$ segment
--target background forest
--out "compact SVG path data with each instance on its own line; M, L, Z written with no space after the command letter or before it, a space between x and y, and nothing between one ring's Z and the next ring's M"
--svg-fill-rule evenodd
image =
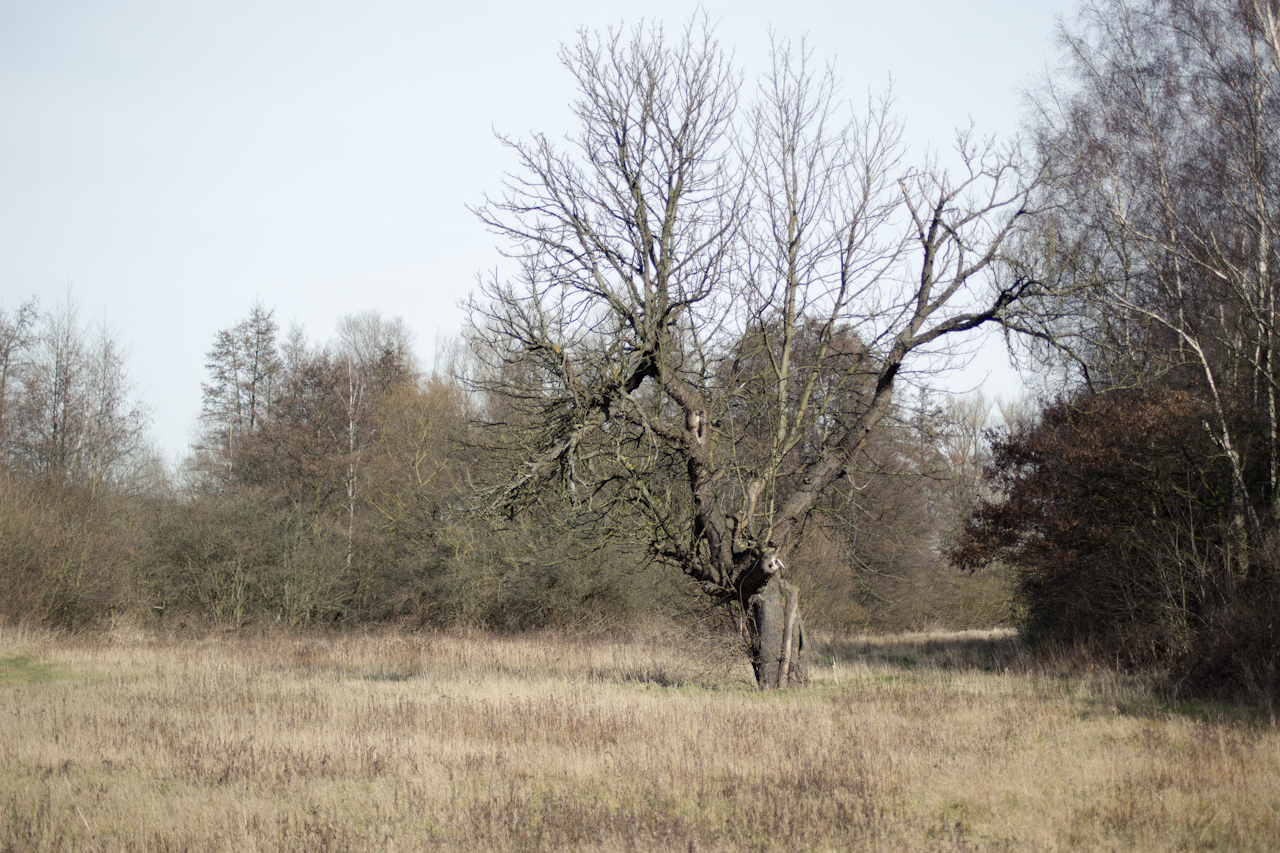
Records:
M1071 646L1095 658L1157 673L1176 690L1273 702L1280 696L1280 542L1280 359L1277 236L1280 231L1280 7L1270 0L1099 0L1061 29L1061 63L1037 91L1022 146L998 167L1025 176L1025 205L983 210L1000 237L984 275L1019 298L992 314L1043 385L1039 400L1001 408L979 395L950 397L928 392L926 370L900 385L883 420L805 517L788 555L789 579L804 592L809 625L840 630L1015 624L1040 647ZM486 495L527 463L517 454L541 400L484 354L504 345L483 322L424 368L407 324L372 312L346 317L326 344L278 327L274 310L258 305L209 343L200 434L179 472L166 471L148 445L146 413L131 391L121 345L107 329L83 325L71 296L54 306L24 305L0 315L0 576L2 617L76 629L127 616L166 626L355 625L395 620L418 626L621 628L655 616L687 620L708 612L675 572L655 571L613 502L584 525L570 476L505 514ZM561 349L535 335L505 364L568 371ZM778 321L763 314L712 362L748 366L753 334L767 340ZM778 389L743 380L738 402L745 426ZM889 349L869 335L848 346L872 365L890 363ZM803 358L806 316L785 314L795 351ZM520 304L495 281L492 304ZM884 186L906 187L888 159Z
M0 487L0 563L8 593L0 604L5 618L75 629L139 614L164 626L348 625L401 619L423 627L614 629L658 616L688 616L692 605L674 578L646 568L644 554L613 542L606 519L594 528L562 523L569 508L554 499L514 521L477 512L477 484L502 475L502 404L468 388L470 365L461 347L440 353L434 371L424 371L413 353L413 332L402 322L370 313L347 317L327 345L315 344L299 328L281 336L273 311L257 305L210 344L200 435L179 471L168 472L147 443L145 410L132 398L119 344L107 333L81 326L70 297L48 312L29 305L4 315L5 365L0 426L7 469ZM799 581L815 590L814 622L846 629L991 624L1006 616L997 583L959 584L937 548L976 486L980 430L991 407L974 398L900 419L877 443L847 503L825 509L796 556Z

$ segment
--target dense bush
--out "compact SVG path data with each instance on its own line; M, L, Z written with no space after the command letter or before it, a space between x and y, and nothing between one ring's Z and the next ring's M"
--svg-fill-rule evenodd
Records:
M75 628L108 618L137 602L135 583L142 535L135 524L128 502L118 498L95 498L78 486L0 474L0 610L0 618L63 628Z
M1279 592L1269 546L1257 533L1245 541L1236 535L1245 517L1259 518L1264 508L1243 506L1224 452L1204 425L1209 416L1205 402L1189 392L1154 387L1061 399L1045 408L1032 424L996 440L988 474L997 496L980 502L950 554L957 565L970 569L1001 560L1013 569L1021 624L1030 639L1042 643L1086 646L1110 660L1163 672L1177 685L1221 693L1256 692L1256 685L1272 679L1280 647L1269 605ZM1243 408L1232 416L1240 435L1259 435ZM1242 447L1246 473L1257 455ZM1247 554L1236 553L1244 541Z
M246 496L228 495L174 503L163 510L154 527L148 576L149 592L157 610L191 613L228 627L238 627L250 621L266 619L294 626L340 618L349 606L350 584L344 574L343 555L302 517Z

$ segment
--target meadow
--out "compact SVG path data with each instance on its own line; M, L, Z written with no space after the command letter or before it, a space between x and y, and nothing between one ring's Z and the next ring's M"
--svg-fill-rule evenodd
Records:
M1280 850L1280 732L1271 718L1218 707L1170 705L1142 685L1107 671L1058 670L1032 660L1007 632L828 638L811 657L811 686L766 694L754 690L746 664L720 642L667 629L617 636L370 633L221 635L161 639L129 628L86 638L0 627L0 851L633 850L713 851Z

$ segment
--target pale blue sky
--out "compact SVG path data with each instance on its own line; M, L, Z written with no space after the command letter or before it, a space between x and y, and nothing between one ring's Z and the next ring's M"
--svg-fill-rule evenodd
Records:
M437 336L461 329L459 302L472 287L477 273L498 263L493 239L464 209L496 189L510 161L492 133L562 135L571 128L571 82L555 59L559 43L574 40L577 28L637 23L642 14L678 28L699 5L695 2L426 3L405 1L159 0L0 0L0 302L9 310L35 293L51 308L71 284L85 317L107 316L130 351L130 374L154 412L156 437L170 455L185 450L198 414L205 356L216 331L243 319L255 299L275 309L282 326L301 322L313 339L328 339L339 317L370 308L406 320L427 357ZM1009 134L1018 130L1022 90L1052 57L1053 12L1070 12L1061 1L792 2L704 2L719 37L752 76L765 61L770 25L783 37L808 37L819 59L834 59L847 94L859 99L892 79L913 151L949 144L955 127L973 120L981 133ZM993 352L968 381L996 391L1011 385L1000 352Z

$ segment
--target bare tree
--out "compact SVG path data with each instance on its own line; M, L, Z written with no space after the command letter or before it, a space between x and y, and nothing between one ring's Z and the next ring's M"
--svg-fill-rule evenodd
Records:
M1051 300L1041 301L1041 333L1085 368L1080 377L1097 389L1161 380L1199 389L1210 406L1214 441L1231 471L1235 570L1247 572L1247 540L1262 533L1261 507L1273 517L1280 512L1280 424L1276 267L1280 201L1276 193L1280 148L1280 39L1274 0L1100 0L1085 5L1078 24L1062 31L1069 80L1042 93L1040 138L1055 178L1044 186L1056 213L1044 221L1034 250L1043 278L1059 281ZM1269 473L1260 494L1252 494L1244 444L1229 410L1247 399L1266 424Z
M979 389L967 395L948 399L942 421L944 427L940 436L945 472L944 493L950 506L946 515L958 524L960 519L968 515L985 490L982 472L990 458L989 433L996 424L993 414L1003 403L992 399Z
M546 498L552 482L577 509L577 519L641 541L654 561L678 567L710 598L740 608L761 687L785 686L799 678L803 638L795 587L782 579L788 550L821 496L849 474L859 452L891 410L904 365L919 352L941 353L959 335L999 318L1033 289L1033 281L1015 275L996 282L1001 250L1020 220L1033 179L1022 172L1013 151L960 134L956 175L934 167L905 170L889 96L870 102L860 117L838 98L833 73L815 71L808 49L777 42L753 103L740 109L740 77L716 42L704 18L692 20L672 42L656 24L602 35L585 32L560 57L578 85L579 132L563 152L545 136L505 141L520 163L503 196L486 202L476 214L507 243L518 273L485 281L472 303L473 338L495 400L488 417L502 422L518 469L490 495L490 506L514 513Z
M113 485L127 473L129 465L146 449L146 433L149 422L147 410L135 396L127 375L125 351L105 320L95 329L81 325L77 302L69 292L52 313L40 316L33 309L14 326L13 344L25 344L26 358L17 372L18 386L11 402L10 452L16 465L28 473L87 488L92 495L105 486ZM17 351L8 352L11 360Z
M412 334L401 318L386 320L376 312L367 311L345 317L340 321L336 360L342 364L345 374L344 400L346 408L346 473L347 543L346 568L352 572L355 556L355 538L357 506L361 498L361 477L366 454L375 439L376 417L372 409L382 405L393 386L417 379L412 348Z
M272 311L255 302L248 317L230 329L220 330L207 356L210 381L202 385L203 403L201 418L205 426L204 445L228 464L235 459L242 441L259 431L269 415L271 403L284 368L277 342L278 327Z
M12 406L13 395L9 392L16 379L19 383L26 353L34 341L34 328L39 316L36 300L30 299L9 315L0 308L0 448L6 457L10 454L9 439L9 422L6 417L7 405Z

